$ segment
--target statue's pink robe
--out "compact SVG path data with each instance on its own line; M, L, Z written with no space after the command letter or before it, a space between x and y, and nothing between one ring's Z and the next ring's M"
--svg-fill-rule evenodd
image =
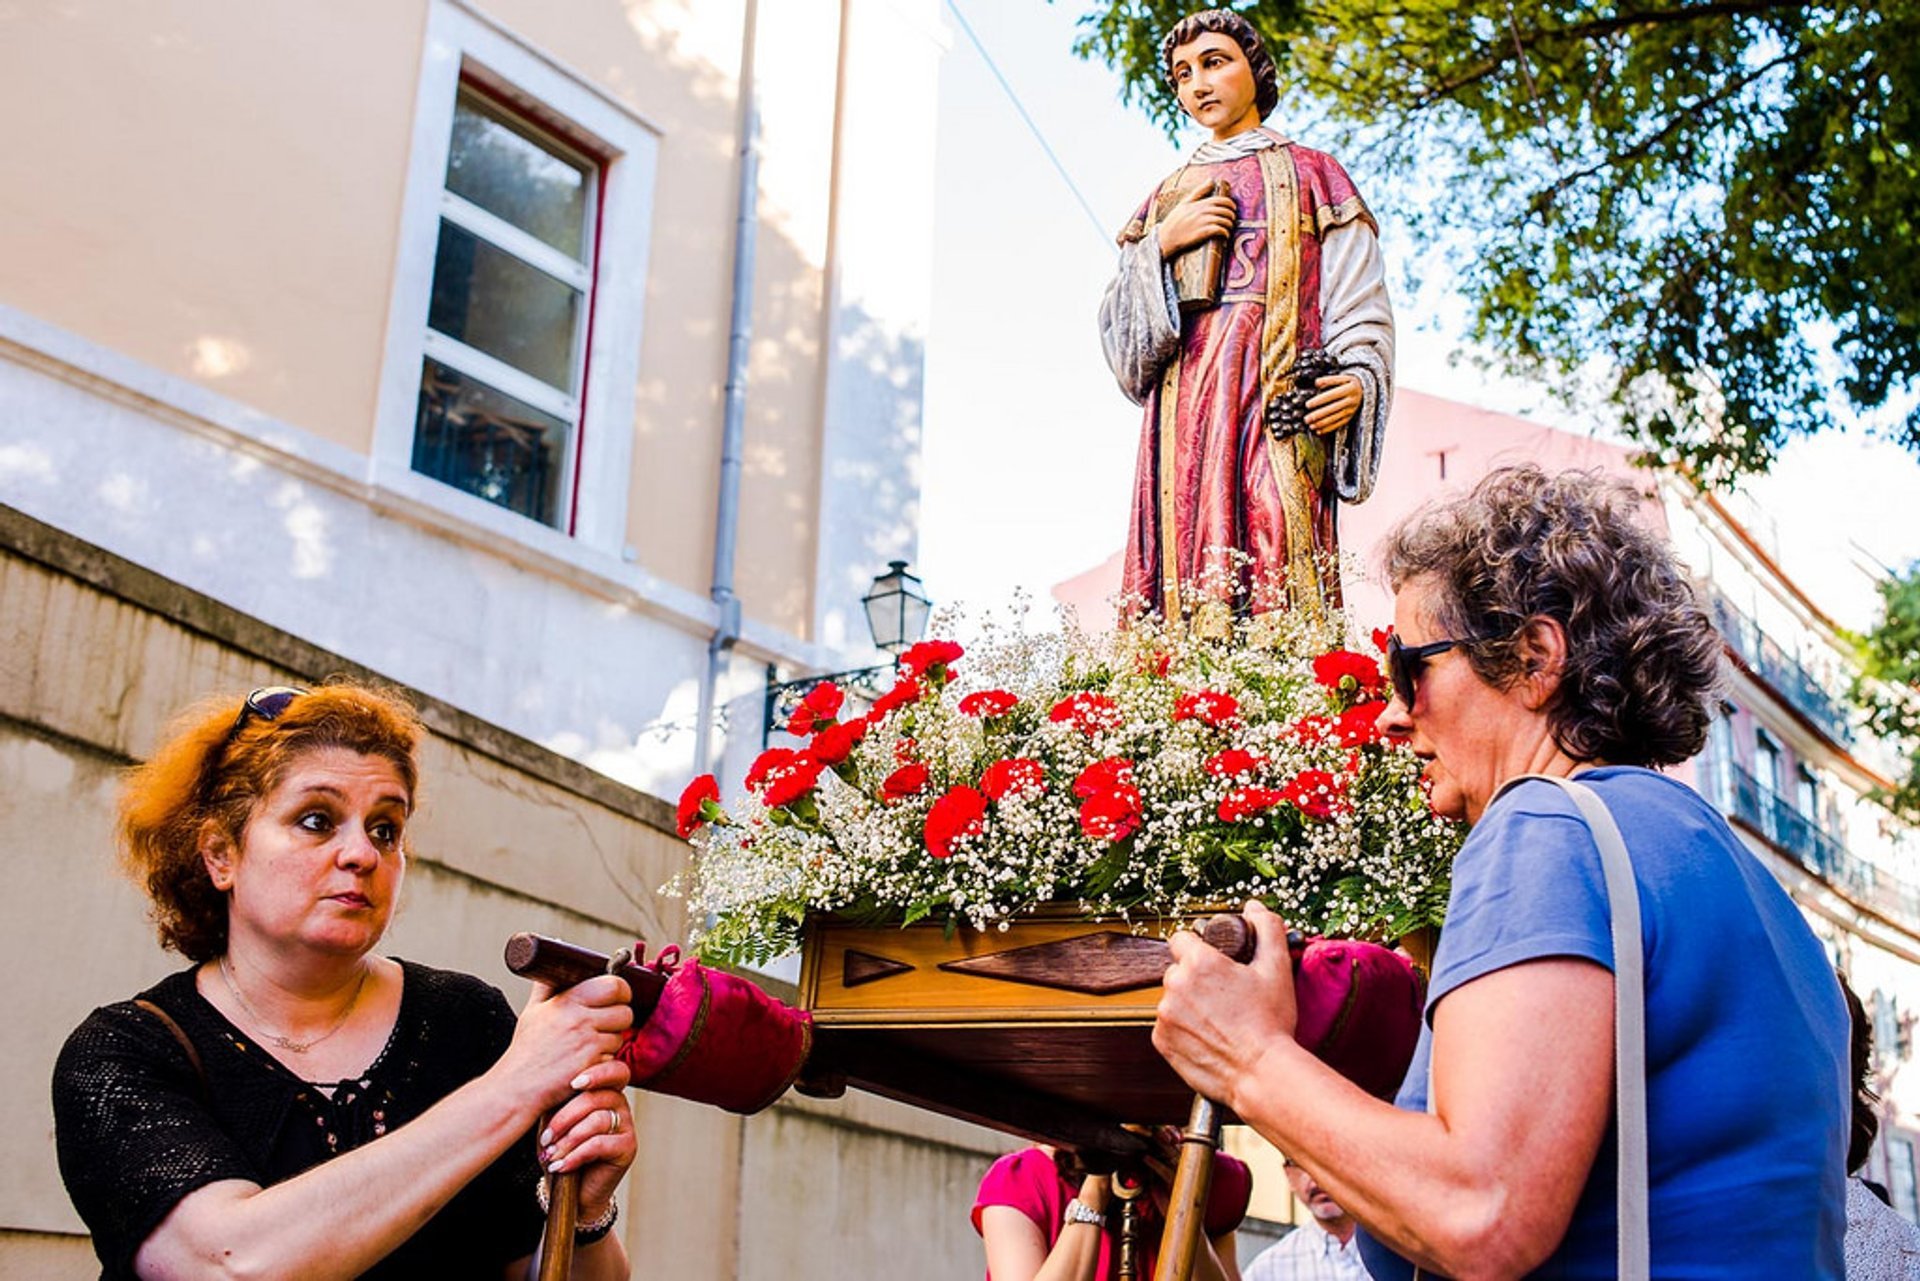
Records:
M1327 439L1304 433L1276 443L1263 425L1265 405L1290 386L1295 352L1328 345L1323 340L1321 238L1328 230L1362 220L1374 235L1372 218L1344 170L1326 154L1291 144L1222 163L1189 166L1163 183L1138 211L1122 240L1148 235L1173 193L1225 177L1239 211L1220 304L1182 319L1178 350L1147 391L1122 592L1172 617L1196 605L1195 583L1210 566L1222 573L1223 548L1238 549L1251 557L1234 594L1256 611L1289 606L1339 605L1336 472ZM1389 314L1385 376L1368 381L1371 402L1341 434L1372 431L1383 425L1391 362ZM1269 235L1269 188L1296 205L1291 227ZM1361 489L1370 488L1374 449L1367 448ZM1263 172L1262 154L1275 158L1276 172Z

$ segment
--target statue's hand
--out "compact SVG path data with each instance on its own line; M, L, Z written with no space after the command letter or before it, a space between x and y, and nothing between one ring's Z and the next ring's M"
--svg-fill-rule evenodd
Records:
M1327 435L1344 428L1361 408L1364 397L1362 384L1356 376L1341 374L1322 377L1315 381L1316 394L1307 401L1306 426L1316 434Z
M1231 195L1208 196L1209 186L1202 183L1188 197L1176 203L1156 228L1162 257L1168 258L1207 239L1230 234L1237 220L1237 208Z

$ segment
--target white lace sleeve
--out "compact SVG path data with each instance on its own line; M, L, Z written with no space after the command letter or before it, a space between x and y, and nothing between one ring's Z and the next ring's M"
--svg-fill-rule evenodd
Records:
M1157 240L1151 233L1122 247L1115 277L1102 300L1099 319L1103 351L1121 389L1136 404L1144 403L1168 363L1177 354L1180 336L1179 314L1169 271L1162 261Z
M1371 226L1362 219L1329 230L1322 239L1322 328L1324 348L1363 383L1363 404L1352 422L1335 438L1336 484L1341 500L1353 503L1364 501L1370 494L1377 476L1392 399L1394 372L1394 322L1378 240Z

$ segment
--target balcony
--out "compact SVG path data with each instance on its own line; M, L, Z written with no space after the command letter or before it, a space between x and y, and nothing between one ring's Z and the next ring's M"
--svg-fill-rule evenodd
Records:
M1721 595L1713 593L1710 600L1713 621L1725 640L1745 665L1834 742L1850 750L1855 746L1855 733L1845 705L1831 694L1794 656Z
M1920 923L1920 887L1901 880L1849 852L1837 834L1803 813L1736 763L1703 760L1700 774L1714 803L1730 816L1757 831L1774 846L1855 903L1908 927Z

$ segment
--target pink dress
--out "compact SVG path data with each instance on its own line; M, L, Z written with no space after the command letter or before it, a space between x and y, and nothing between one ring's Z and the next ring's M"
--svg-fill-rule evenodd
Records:
M1027 1148L999 1158L982 1180L970 1217L977 1232L982 1231L982 1211L989 1206L1006 1206L1018 1210L1038 1226L1050 1251L1062 1232L1066 1204L1076 1196L1078 1187L1060 1176L1051 1156L1037 1148ZM1244 1163L1225 1153L1216 1156L1205 1226L1210 1239L1235 1230L1247 1212L1252 1185L1251 1173ZM1151 1277L1159 1243L1160 1219L1149 1199L1143 1198L1139 1276ZM1102 1234L1096 1277L1108 1281L1116 1274L1118 1238L1118 1207L1110 1202L1108 1227Z

